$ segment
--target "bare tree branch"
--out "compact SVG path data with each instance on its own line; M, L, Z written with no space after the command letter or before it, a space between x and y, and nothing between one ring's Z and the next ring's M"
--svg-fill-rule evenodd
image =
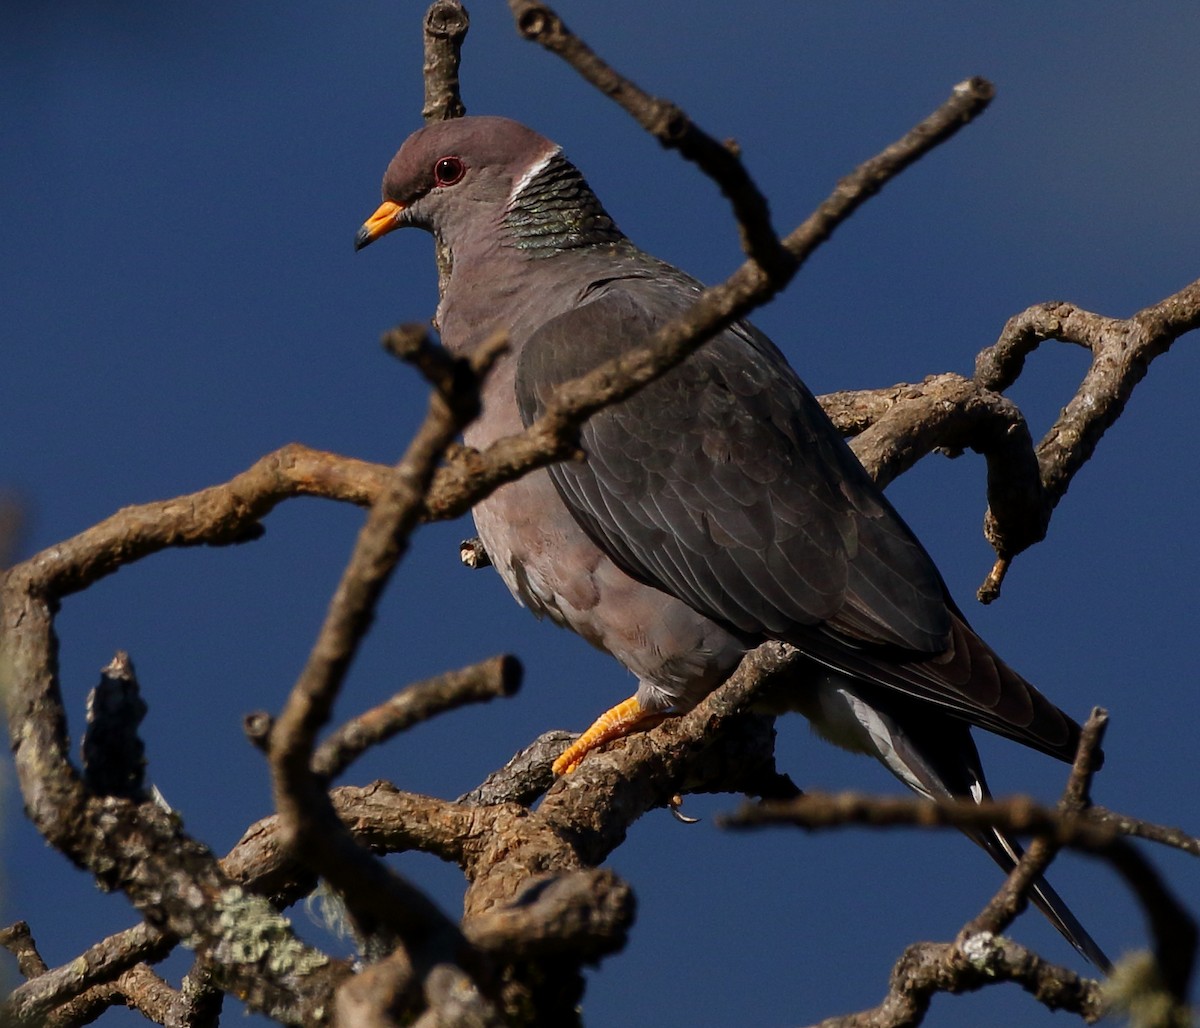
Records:
M1085 727L1078 755L1061 802L1055 810L1043 808L1022 797L1006 801L929 801L922 799L876 799L847 794L833 797L812 793L786 803L770 803L744 808L725 822L731 827L749 827L787 822L808 828L858 825L880 826L902 824L924 827L999 828L1012 834L1034 834L1035 839L1000 891L979 916L965 925L960 939L1003 930L1022 908L1029 888L1063 845L1104 858L1123 878L1146 912L1164 984L1176 1001L1185 1003L1195 963L1198 933L1196 921L1165 884L1153 866L1120 836L1121 819L1107 813L1095 818L1084 804L1107 716L1097 710Z
M0 1020L9 1019L16 1023L35 1023L53 1008L71 1000L94 986L110 982L139 962L157 962L169 953L177 941L174 937L143 923L102 940L59 968L47 969L43 963L40 970L21 964L21 971L29 980L12 991L0 1009Z
M48 1028L67 1028L90 1023L96 1019L106 1010L115 1006L126 1006L137 1011L153 1023L165 1024L176 993L145 964L137 964L110 982L95 985L71 1001L57 1008L40 1023Z
M461 117L467 112L460 95L459 72L462 45L469 28L469 16L459 0L434 0L426 14L424 24L424 65L423 76L425 101L421 114L426 124ZM439 239L435 239L435 258L438 271L439 296L443 295L451 269L450 252Z
M901 384L886 389L840 392L819 397L821 404L841 432L854 437L850 446L880 487L884 487L927 454L938 448L953 455L970 448L986 456L988 468L987 484L989 507L1011 525L1040 525L1041 495L1038 464L1025 420L1013 402L958 375L948 373L928 378L918 385Z
M959 937L967 937L983 932L999 933L1004 931L1027 906L1030 892L1062 848L1050 837L1036 834L1033 841L1008 875L1004 884L979 914L964 926ZM1107 712L1096 708L1082 728L1076 755L1062 796L1056 808L1059 816L1078 816L1086 809L1092 777L1100 764L1101 745L1108 721Z
M461 48L469 29L469 17L459 0L435 0L426 13L424 23L424 55L423 78L425 97L422 115L426 123L461 117L467 112L459 91L459 72Z
M220 990L209 966L201 960L197 960L185 976L166 1013L164 1021L165 1028L214 1028L218 1024L225 994Z
M560 953L566 946L582 960L591 961L624 947L633 917L633 893L629 886L610 871L587 869L564 875L532 879L522 895L522 901L480 913L468 923L468 936L480 948L503 956L506 960L532 958Z
M522 671L520 661L509 655L502 655L457 671L448 672L409 686L384 703L352 719L327 738L315 751L312 763L313 771L327 782L336 778L369 747L380 744L414 725L461 706L513 695L519 686Z
M91 528L40 553L10 570L6 578L11 589L26 589L61 598L85 588L122 567L167 548L176 546L227 545L249 541L262 534L260 520L282 501L297 496L318 496L367 506L379 496L389 469L385 466L290 444L265 456L229 482L177 498L124 508Z
M328 994L333 982L347 974L349 968L297 942L285 921L226 877L210 851L185 834L178 820L149 800L135 801L89 793L68 760L64 712L55 671L55 646L50 603L30 579L37 557L7 574L0 610L4 625L20 625L20 632L7 630L0 639L2 678L11 684L6 695L15 766L30 818L48 841L93 876L103 888L122 890L138 909L171 934L188 939L219 971L223 986L236 989L252 1008L266 1010L283 1020L321 1020L312 998ZM259 963L270 948L275 959L268 967Z
M1094 1023L1106 1014L1106 1004L1099 983L1081 978L1068 969L1052 965L1013 941L986 933L974 937L964 949L957 944L918 943L909 947L893 969L887 997L875 1008L857 1013L828 1018L813 1028L910 1028L921 1023L936 993L961 994L1006 981L1016 982L1046 1008L1077 1013L1088 1023Z
M453 374L432 376L435 388L427 417L369 514L342 577L309 658L271 732L269 753L276 805L283 830L283 842L332 885L345 900L351 917L365 935L382 927L397 934L407 947L410 960L431 965L447 960L470 966L473 957L457 927L424 895L359 846L337 818L320 777L311 770L316 732L326 723L348 667L370 623L381 592L406 549L409 535L418 523L426 490L444 450L478 410L478 382L506 346L504 338L495 338L482 346L470 363L456 360ZM406 349L426 372L429 346L415 337Z
M15 957L19 972L27 978L38 976L46 973L48 968L38 951L28 923L24 921L18 921L0 931L0 945Z
M980 353L976 361L975 381L984 388L1000 392L1012 385L1022 370L1026 357L1042 342L1051 338L1080 345L1091 351L1091 364L1077 391L1037 447L1042 492L1043 522L1048 525L1050 514L1064 496L1074 476L1092 454L1101 437L1119 417L1137 384L1144 378L1152 361L1167 351L1177 337L1200 326L1200 280L1123 320L1094 314L1067 303L1048 303L1034 306L1008 320L996 344ZM985 532L998 555L997 564L980 594L984 603L995 597L1010 561L1040 537L1030 524L1012 523L992 510L985 522Z

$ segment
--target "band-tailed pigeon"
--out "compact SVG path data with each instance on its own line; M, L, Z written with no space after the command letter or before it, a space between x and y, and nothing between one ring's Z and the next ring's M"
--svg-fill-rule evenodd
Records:
M749 649L768 639L787 641L811 658L789 701L831 742L875 756L908 786L925 797L989 795L969 726L977 725L1066 761L1073 759L1080 727L1001 661L965 622L926 551L871 480L777 347L744 321L728 328L635 397L593 416L581 431L586 460L559 464L502 487L473 510L478 532L500 575L519 601L613 655L639 678L637 694L604 714L554 765L557 772L570 771L589 750L669 711L687 711L725 679ZM469 117L426 126L406 140L383 177L383 203L358 232L356 249L401 226L417 226L435 234L453 263L437 315L443 344L454 354L467 354L498 329L508 330L511 348L485 383L482 415L464 435L477 448L523 429L541 414L558 385L631 348L692 303L703 287L689 276L642 251L622 234L560 147L518 123L498 117ZM1058 896L1042 881L1034 899L1062 934L1089 960L1107 971L1108 960ZM1017 844L997 831L968 832L1007 872L1021 851Z

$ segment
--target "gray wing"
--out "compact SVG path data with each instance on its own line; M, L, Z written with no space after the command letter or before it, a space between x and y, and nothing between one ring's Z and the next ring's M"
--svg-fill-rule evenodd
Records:
M626 402L598 413L583 427L581 439L588 460L554 465L549 472L568 509L588 534L630 575L673 595L752 641L768 637L787 641L836 670L937 703L965 719L1070 760L1074 724L999 661L956 613L930 557L876 487L777 348L753 328L739 324L725 330L679 366ZM690 301L690 290L662 289L651 278L602 283L594 299L542 326L522 347L517 370L518 402L526 425L540 415L556 386L633 347Z

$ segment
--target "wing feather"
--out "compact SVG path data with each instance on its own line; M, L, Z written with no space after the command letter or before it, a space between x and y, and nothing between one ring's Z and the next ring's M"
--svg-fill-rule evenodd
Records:
M1070 760L1078 727L993 654L960 617L930 557L873 483L779 351L751 326L738 324L717 335L683 363L629 400L592 416L580 433L587 460L554 465L549 472L566 506L586 532L631 576L681 598L693 608L753 641L768 637L786 640L835 670L932 702L959 717ZM558 385L637 345L690 301L694 288L672 289L669 275L600 282L583 305L544 324L520 348L516 392L525 424L539 417Z

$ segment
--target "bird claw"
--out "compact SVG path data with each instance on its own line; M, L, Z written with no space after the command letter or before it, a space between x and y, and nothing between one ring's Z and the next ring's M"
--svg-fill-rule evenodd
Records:
M695 817L691 817L682 813L681 809L683 801L683 797L679 794L675 794L671 798L668 804L668 808L675 819L681 823L686 824L693 824L697 823L702 819Z

